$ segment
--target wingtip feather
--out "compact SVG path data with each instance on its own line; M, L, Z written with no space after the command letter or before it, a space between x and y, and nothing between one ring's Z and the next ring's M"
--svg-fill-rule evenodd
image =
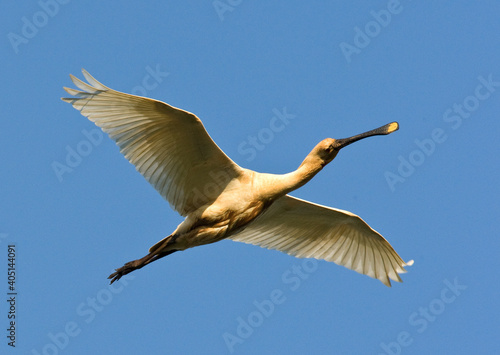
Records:
M87 71L83 68L82 69L82 73L85 78L89 84L90 84L94 87L100 90L106 91L111 89L101 83L97 80Z

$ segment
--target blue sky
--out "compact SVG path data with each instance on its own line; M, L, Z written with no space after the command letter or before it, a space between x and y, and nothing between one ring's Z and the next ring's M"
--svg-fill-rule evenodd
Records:
M7 331L2 331L1 353L44 354L320 354L498 354L500 284L498 275L500 244L497 231L500 88L500 3L492 1L473 2L359 1L325 3L294 1L205 1L126 3L45 0L3 4L0 17L3 84L0 88L2 104L0 199L0 271L1 277L0 329L8 329L7 245L16 245L16 349L8 346ZM144 255L150 246L171 232L183 220L121 155L114 143L69 105L61 101L64 86L72 86L68 74L80 76L83 67L110 88L155 98L198 114L216 143L239 165L262 172L284 173L295 169L316 143L324 138L350 136L397 120L401 130L389 136L366 139L343 150L332 163L293 196L354 212L383 234L405 260L414 259L416 264L392 288L331 263L297 259L279 252L229 241L177 253L136 272L110 288L106 278L115 267ZM285 125L272 129L278 115L288 117Z

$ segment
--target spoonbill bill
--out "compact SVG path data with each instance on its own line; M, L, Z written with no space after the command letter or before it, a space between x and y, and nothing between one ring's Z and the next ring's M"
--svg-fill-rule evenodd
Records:
M83 74L88 84L71 75L72 82L81 90L63 88L74 97L61 99L72 105L113 139L119 147L121 152L185 220L169 235L151 247L147 255L139 259L129 262L108 277L111 284L127 274L174 252L227 239L278 250L300 258L312 258L330 261L379 280L387 286L391 286L390 280L403 282L398 274L406 272L405 267L414 261L405 262L385 239L356 215L349 212L316 204L287 195L292 191L304 185L336 157L340 149L361 139L376 135L386 135L398 130L398 122L393 122L373 130L347 138L339 139L326 138L316 145L295 171L285 174L260 173L238 166L213 141L196 115L153 99L118 92L103 85L82 69Z

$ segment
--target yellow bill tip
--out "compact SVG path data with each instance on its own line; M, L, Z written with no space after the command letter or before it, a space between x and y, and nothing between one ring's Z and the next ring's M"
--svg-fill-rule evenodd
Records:
M391 133L399 129L399 124L396 122L392 122L387 125L387 134Z

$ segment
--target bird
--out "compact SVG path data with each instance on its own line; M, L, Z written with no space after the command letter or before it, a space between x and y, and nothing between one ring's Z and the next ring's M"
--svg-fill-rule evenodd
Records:
M403 282L399 274L407 272L404 267L413 265L413 260L404 262L387 240L358 216L350 212L313 203L288 194L304 185L334 159L342 148L366 137L389 134L399 129L399 124L394 122L352 137L340 139L326 138L316 145L295 171L284 174L261 173L241 167L228 157L210 137L201 120L194 114L154 99L118 92L102 84L82 68L83 75L87 83L70 74L71 80L78 89L63 87L72 97L62 99L99 127L117 144L122 154L136 169L184 219L173 232L149 248L148 255L124 264L108 277L111 284L127 274L175 252L227 239L281 251L299 258L312 258L329 261L381 281L385 285L391 287L391 281Z

